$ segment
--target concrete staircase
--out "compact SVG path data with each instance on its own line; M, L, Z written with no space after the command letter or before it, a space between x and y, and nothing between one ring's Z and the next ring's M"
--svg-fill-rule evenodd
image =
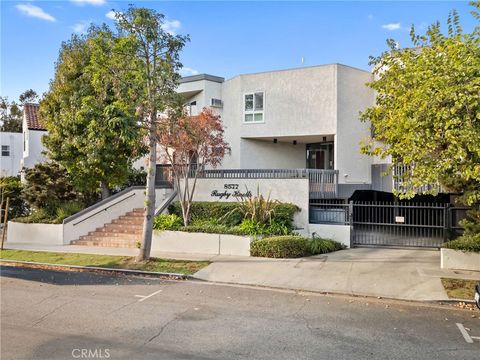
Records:
M71 241L71 245L97 246L102 247L137 248L137 241L140 241L143 226L144 214L144 208L138 208L133 210L105 225L92 231L76 240Z

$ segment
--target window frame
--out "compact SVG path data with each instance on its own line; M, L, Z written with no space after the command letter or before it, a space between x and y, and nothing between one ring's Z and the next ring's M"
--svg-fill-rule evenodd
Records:
M1 145L0 152L1 157L9 157L11 156L10 145ZM5 153L8 153L8 155L3 154ZM6 148L5 150L3 149Z
M256 90L254 91L244 92L243 95L242 105L243 109L242 122L244 124L260 124L265 123L265 114L266 102L265 91L263 90ZM255 94L259 94L257 93L262 93L263 97L263 109L261 110L255 110ZM253 106L252 110L245 110L246 100L246 96L248 95L252 95L253 97ZM250 114L254 117L252 121L245 121L245 116ZM255 121L255 114L262 114L262 120L260 121Z

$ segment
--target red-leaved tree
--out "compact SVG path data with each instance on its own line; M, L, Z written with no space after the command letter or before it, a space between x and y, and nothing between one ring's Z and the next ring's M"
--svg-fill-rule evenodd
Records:
M199 115L193 116L171 114L160 119L158 123L158 142L163 153L172 168L175 185L182 210L183 219L185 227L189 223L191 206L198 176L208 166L214 168L220 164L222 159L230 149L224 138L224 129L220 116L216 114L209 108L204 108Z

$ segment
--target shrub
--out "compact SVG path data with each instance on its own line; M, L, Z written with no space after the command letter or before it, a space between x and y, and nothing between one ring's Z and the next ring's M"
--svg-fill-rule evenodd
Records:
M308 241L307 246L308 253L311 255L323 254L344 249L346 247L340 243L330 239L314 238Z
M198 225L200 220L212 224L219 224L227 226L236 226L241 224L244 219L243 215L238 209L240 204L236 202L193 202L191 210L191 224ZM299 209L296 205L285 203L276 203L275 212L273 215L271 225L275 230L268 233L279 234L284 232L286 227L289 234L293 228L293 219L294 215ZM182 217L181 207L179 202L175 202L169 206L169 213Z
M237 212L232 212L232 210L238 207L238 203L232 202L193 202L191 205L191 222L193 223L199 220L217 221L219 223L228 226L232 226L239 225L243 219L242 215ZM182 212L180 202L174 202L169 207L169 212L182 218Z
M239 202L238 207L233 211L239 211L242 215L243 219L248 219L257 224L266 224L267 222L271 222L274 216L276 208L279 203L277 200L270 199L270 194L265 198L259 193L259 189L257 187L257 194L258 195L244 198Z
M27 216L21 217L17 217L14 221L25 223L39 223L56 224L60 224L66 218L78 212L84 208L83 202L73 201L72 202L64 203L59 205L55 208L50 209L41 208L33 210L31 214Z
M17 177L0 177L0 196L3 201L6 201L6 198L9 198L9 203L8 218L12 219L17 217L26 215L28 212L28 207L26 203L22 197L22 189L23 187L19 178ZM5 206L5 204L2 205Z
M56 217L57 221L61 222L66 218L80 211L84 208L84 204L82 202L76 201L72 201L70 202L64 203L59 206L56 210Z
M287 236L281 236L265 238L252 242L250 252L252 256L279 258L295 258L305 256L307 253L307 239L300 236L293 236L289 235Z
M178 230L179 228L183 226L183 220L178 215L174 214L161 214L157 216L156 216L154 220L153 228L159 230Z
M72 179L66 170L56 163L50 162L37 164L33 168L26 171L26 180L22 194L27 203L33 208L40 209L44 209L51 214L55 213L57 208L62 204L79 198L79 194L74 189Z
M33 211L30 215L22 217L15 218L15 220L13 221L24 223L35 223L54 224L62 222L57 220L56 216L54 216L45 209L40 208Z
M455 240L446 242L442 247L450 249L463 251L468 252L475 252L480 253L480 232L475 234L470 234L464 235Z

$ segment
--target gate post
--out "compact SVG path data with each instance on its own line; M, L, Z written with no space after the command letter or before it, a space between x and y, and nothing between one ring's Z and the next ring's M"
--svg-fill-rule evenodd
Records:
M451 217L450 204L446 204L444 207L443 211L444 213L444 225L443 238L444 242L448 240L448 234L451 229Z
M353 205L353 201L350 201L349 203L348 210L349 220L348 218L350 229L350 248L352 248L354 244L353 238L354 238L353 216L353 211L354 207Z

